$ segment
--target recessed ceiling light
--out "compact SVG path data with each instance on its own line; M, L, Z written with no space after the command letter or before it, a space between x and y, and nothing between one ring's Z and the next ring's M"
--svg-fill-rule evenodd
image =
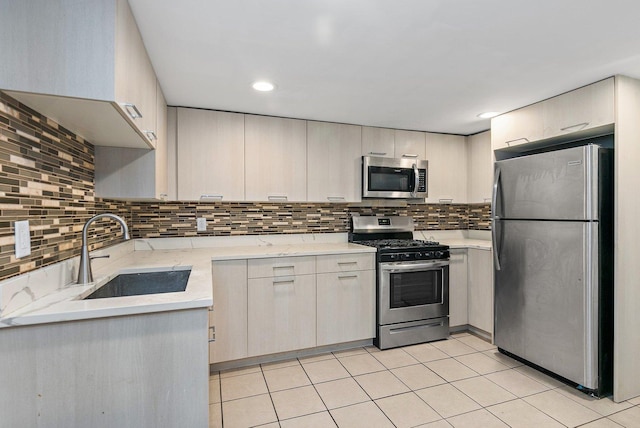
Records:
M269 82L265 81L256 81L258 82L254 82L252 86L255 90L263 92L267 92L272 91L275 87L275 85Z
M483 112L485 113L478 114L477 117L485 119L492 118L499 115L501 113L497 112Z

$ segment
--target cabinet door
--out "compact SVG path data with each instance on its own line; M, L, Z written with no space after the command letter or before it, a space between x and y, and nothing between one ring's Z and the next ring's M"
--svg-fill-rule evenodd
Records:
M467 249L450 249L449 284L449 321L450 327L460 326L468 324L467 307L467 273Z
M386 128L370 127L364 126L362 129L362 156L368 156L387 157L392 158L395 154L395 130Z
M614 123L614 79L611 78L574 90L547 100L543 102L544 139L561 135L593 128Z
M178 108L177 117L177 147L178 199L183 200L221 200L240 201L244 200L244 115L240 114L187 108Z
M491 120L491 128L492 150L516 146L522 144L539 140L543 138L543 114L542 103L536 103L493 118Z
M262 116L245 115L246 201L306 201L306 168L307 162L306 139L306 121Z
M316 346L316 275L301 275L267 278L248 279L248 350L249 356L254 356L308 348Z
M467 166L466 139L462 136L442 134L426 133L426 158L428 162L428 197L425 202L432 203L444 202L449 203L466 203L467 193Z
M493 277L492 252L488 250L472 249L471 247L468 251L468 322L472 326L482 330L493 335Z
M395 130L394 139L394 158L412 158L421 160L425 159L425 151L426 133L417 131Z
M471 136L467 138L468 168L468 197L467 202L472 203L482 203L491 202L493 179L493 163L491 147L491 135L490 130L482 133Z
M157 81L157 100L156 129L155 166L155 194L157 199L166 199L168 196L169 189L168 165L169 161L168 144L168 118L167 107L165 99L159 83ZM171 161L175 161L175 157L171 157Z
M210 327L214 327L215 340L211 342L209 347L210 363L215 363L248 357L247 346L247 260L232 260L230 261L212 261L213 295L213 309L210 315Z
M323 122L307 121L307 200L317 202L359 202L361 198L361 126Z
M321 273L317 275L317 346L319 346L373 338L375 334L375 270L370 270L349 272Z
M149 132L156 133L156 76L148 56L134 17L126 0L116 0L115 67L115 99L133 121L136 126L150 139Z

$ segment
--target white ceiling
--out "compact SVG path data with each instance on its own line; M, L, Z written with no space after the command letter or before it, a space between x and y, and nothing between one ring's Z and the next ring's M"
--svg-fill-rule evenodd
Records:
M489 128L490 122L476 117L484 111L508 111L618 73L640 78L640 2L636 0L246 0L129 0L163 91L170 105L195 107L396 128L463 134L471 134ZM258 93L251 88L251 82L264 79L274 82L278 88L272 93Z

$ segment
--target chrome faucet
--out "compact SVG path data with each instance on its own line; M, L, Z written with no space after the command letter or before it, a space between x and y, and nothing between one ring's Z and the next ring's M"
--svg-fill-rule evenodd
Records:
M77 283L83 285L94 281L93 280L90 261L91 259L89 255L87 240L87 234L89 226L95 221L104 218L110 218L119 222L123 233L123 238L126 240L130 239L128 228L125 221L120 217L114 214L106 213L96 215L88 220L83 227L82 236L82 247L81 251Z

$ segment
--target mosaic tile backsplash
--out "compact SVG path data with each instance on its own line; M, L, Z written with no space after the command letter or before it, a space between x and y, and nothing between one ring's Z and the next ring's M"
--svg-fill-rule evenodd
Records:
M112 212L126 219L133 238L201 236L222 236L248 234L329 233L348 231L350 215L405 215L414 217L417 230L489 229L490 204L439 204L409 205L402 207L364 207L353 204L295 203L274 203L125 202L96 198L94 191L94 149L91 144L53 121L0 92L0 280L67 259L78 255L80 251L82 226L95 213ZM92 230L90 244L91 250L120 240L119 225L108 220L96 223ZM31 233L31 255L20 259L15 259L13 223L19 220L29 220ZM205 217L208 221L207 232L196 232L196 217Z

